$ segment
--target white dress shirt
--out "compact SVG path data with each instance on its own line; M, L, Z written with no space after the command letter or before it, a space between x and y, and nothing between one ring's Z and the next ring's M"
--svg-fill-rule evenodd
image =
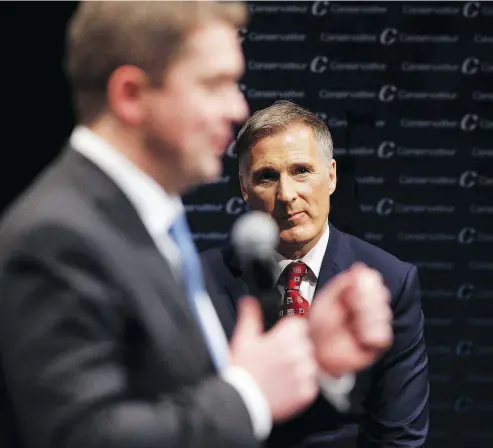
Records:
M301 261L307 265L307 270L301 282L299 291L302 297L311 305L315 292L317 282L329 239L330 229L327 221L325 229L320 239L316 244L305 256L298 260L289 259L278 253L275 253L275 259L278 268L276 273L278 289L283 297L285 293L285 280L281 275L285 268L294 261ZM338 410L343 411L347 410L349 406L348 394L354 386L355 378L355 374L347 374L338 379L333 378L320 371L319 378L320 389L325 398L329 400Z

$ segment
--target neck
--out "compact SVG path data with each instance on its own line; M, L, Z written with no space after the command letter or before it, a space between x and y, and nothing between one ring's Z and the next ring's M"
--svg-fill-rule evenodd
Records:
M130 129L121 125L116 120L109 117L104 117L87 126L91 131L109 143L143 172L157 181L168 194L180 194L181 190L180 185L181 183L173 169L173 163L163 163L159 158L160 154L152 155L152 152L145 146L145 140L138 130Z

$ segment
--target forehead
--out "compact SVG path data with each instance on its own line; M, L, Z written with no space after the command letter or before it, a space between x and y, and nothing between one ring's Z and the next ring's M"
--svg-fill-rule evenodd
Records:
M259 164L270 163L294 163L301 161L315 163L319 161L320 155L315 137L312 129L306 124L296 123L289 126L285 129L271 136L265 137L259 140L251 149L249 155L250 162L252 166Z

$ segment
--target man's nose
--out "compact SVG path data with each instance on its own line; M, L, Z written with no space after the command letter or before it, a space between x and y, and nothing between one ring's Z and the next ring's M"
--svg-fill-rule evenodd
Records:
M249 114L249 107L244 95L240 90L237 90L231 99L231 115L232 121L238 123L242 123L248 118Z
M296 188L296 184L293 179L289 176L285 175L281 175L278 183L278 187L277 196L278 200L285 203L289 203L293 201L297 196Z

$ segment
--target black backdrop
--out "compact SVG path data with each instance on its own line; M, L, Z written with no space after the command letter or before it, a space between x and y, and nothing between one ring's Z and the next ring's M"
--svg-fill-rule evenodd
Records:
M491 370L492 343L493 255L492 201L493 181L493 4L475 2L361 3L319 1L315 2L273 2L249 3L252 21L241 33L247 58L247 70L241 85L253 111L268 105L277 99L291 99L317 112L328 124L334 139L339 181L331 218L336 226L367 240L418 266L420 272L430 360L431 402L431 428L428 446L490 446L493 442L493 374ZM0 7L1 93L3 114L1 122L0 211L56 154L74 126L69 92L62 70L64 27L76 4L67 2L2 3ZM236 181L236 160L228 152L224 159L224 172L220 182L192 192L185 200L197 245L202 249L226 242L231 225L245 209Z

